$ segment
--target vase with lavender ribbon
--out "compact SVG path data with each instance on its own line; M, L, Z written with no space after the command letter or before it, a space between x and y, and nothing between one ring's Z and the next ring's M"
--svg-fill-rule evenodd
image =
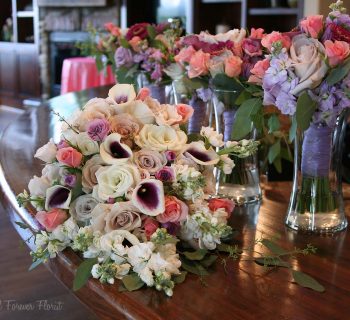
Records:
M257 163L257 156L254 154L244 158L236 156L230 156L235 164L231 174L226 174L221 170L217 170L216 175L216 193L221 196L229 198L233 200L238 204L241 205L258 201L262 198L261 188L259 182L259 175ZM215 126L217 131L223 134L224 141L226 142L231 140L232 129L235 124L235 117L238 106L236 106L235 102L239 94L237 91L229 90L223 90L215 89L214 92L213 100L215 119ZM245 139L255 139L256 134L254 129L246 136Z
M336 127L330 127L325 123L311 123L310 127L303 133L299 133L295 140L294 171L293 187L290 200L286 222L287 226L295 230L318 233L332 233L344 229L347 225L347 221L345 217L342 190L341 166L342 144L345 130L341 128L346 125L342 115L338 120Z
M137 84L138 90L144 87L148 88L150 90L150 94L152 98L156 99L162 104L170 104L174 103L173 99L172 86L170 82L163 82L157 83L151 82L148 78L147 74L144 72L140 72L137 77Z
M173 88L174 98L174 103L178 104L182 103L187 104L193 107L194 112L192 116L189 120L187 126L187 134L199 134L202 126L212 126L213 112L212 105L211 101L212 93L211 89L202 88L195 90L189 90L189 88L185 87L182 80L174 80L172 84Z

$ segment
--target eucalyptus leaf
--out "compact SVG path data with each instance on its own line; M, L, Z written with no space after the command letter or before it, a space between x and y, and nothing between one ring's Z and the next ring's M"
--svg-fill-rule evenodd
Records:
M208 256L204 258L204 259L200 261L201 265L205 267L206 268L208 268L214 264L218 257L219 256L213 255L208 255Z
M280 139L277 139L275 143L269 148L268 155L268 159L270 164L272 164L279 155L280 153L281 147L281 143Z
M197 261L193 261L185 258L185 257L182 256L181 259L181 267L185 270L191 273L201 276L209 275L208 271Z
M316 102L312 100L308 93L307 92L303 92L299 97L297 102L296 111L296 121L299 128L303 131L304 131L309 127L311 120L316 108Z
M94 265L98 262L98 258L93 258L91 259L86 259L81 263L77 269L74 280L73 285L73 290L76 291L83 287L91 276L91 272L93 265Z
M261 257L259 258L255 258L254 261L257 264L263 266L275 267L279 267L290 268L291 267L289 263L285 261L278 259L272 259Z
M349 74L350 70L350 59L347 59L345 62L333 69L331 71L327 77L326 80L329 86L332 86L339 82L343 79Z
M134 291L139 289L145 285L145 284L138 275L139 274L133 273L127 275L122 278L122 282L125 287L128 291Z
M205 249L199 249L190 253L189 251L183 252L184 256L190 260L202 260L204 258L208 251Z
M188 273L187 271L183 271L178 275L176 275L173 279L173 281L176 283L174 284L179 284L184 282Z
M280 123L278 115L274 114L273 114L269 117L268 122L269 133L271 133L277 131L280 129Z
M264 239L261 241L262 245L263 245L267 248L274 254L278 255L282 255L287 253L287 251L274 242L268 239Z
M296 283L303 287L309 288L313 290L321 293L325 291L325 288L316 280L310 276L300 271L294 270L292 270L292 274L294 279Z

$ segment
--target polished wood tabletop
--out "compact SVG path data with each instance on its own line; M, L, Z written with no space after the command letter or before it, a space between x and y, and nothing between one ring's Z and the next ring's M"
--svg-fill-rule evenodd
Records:
M219 258L212 273L201 280L198 276L188 275L185 282L176 286L173 297L169 298L162 293L150 288L146 288L133 292L118 292L119 283L112 285L103 285L92 278L85 287L74 293L85 304L101 319L165 319L169 320L204 319L283 319L287 320L328 319L350 319L350 240L349 229L331 236L323 236L299 234L286 228L284 222L291 186L288 182L263 184L264 194L263 202L245 207L236 208L230 220L231 227L241 232L237 237L238 244L245 247L250 245L262 235L267 236L280 235L279 244L286 248L303 247L310 243L318 248L316 255L300 257L292 262L294 268L309 274L319 281L327 289L323 294L295 285L287 269L269 271L250 261L229 261L225 269ZM22 230L13 222L18 221L27 222L32 228L36 229L36 223L32 217L33 212L18 207L14 196L24 190L33 174L40 175L43 164L33 156L37 148L46 143L50 137L58 140L60 124L50 110L52 109L64 116L68 116L92 97L106 97L108 90L107 86L77 93L71 93L51 99L46 105L29 110L15 122L10 124L3 134L0 147L0 165L1 200L14 226L23 239L28 239L32 230ZM82 259L71 250L66 250L46 265L54 275L70 289L75 272ZM350 190L346 188L345 199L347 215L350 211ZM262 247L256 246L255 250L262 251ZM31 241L28 246L34 247Z

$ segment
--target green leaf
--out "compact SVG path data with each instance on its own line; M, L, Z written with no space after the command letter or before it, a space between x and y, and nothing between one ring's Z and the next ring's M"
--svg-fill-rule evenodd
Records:
M119 38L119 42L121 46L125 48L129 48L130 46L128 41L124 38Z
M331 71L327 77L326 80L330 86L332 86L339 82L349 74L350 70L350 59L347 59L344 63L331 70Z
M281 147L281 143L280 139L276 139L278 140L269 148L268 157L269 163L272 164L278 156L280 153Z
M27 224L22 222L17 221L14 223L20 227L20 228L24 229L28 229L29 227Z
M148 36L152 39L154 39L156 36L157 35L156 30L154 27L155 26L149 25L147 27Z
M205 268L209 268L210 266L214 264L218 257L219 256L213 255L208 255L208 256L204 258L204 259L200 261L201 265L205 267Z
M252 127L252 116L258 113L258 112L262 106L262 100L259 98L252 98L244 101L237 111L231 137L234 140L239 140L245 137L251 131Z
M101 55L97 55L99 56L95 56L95 60L96 66L99 72L101 72L103 69L104 68L103 63L101 57Z
M213 84L215 88L215 89L230 90L237 91L241 92L244 88L240 82L235 78L228 77L226 74L220 73L222 74L217 74L213 79Z
M81 263L77 269L74 280L73 285L73 290L76 291L83 287L91 276L91 272L93 265L97 263L98 262L97 258L93 258L91 259L86 259Z
M294 270L292 270L292 274L294 279L296 283L303 287L309 288L318 292L324 292L325 290L324 285L323 287L320 283L310 276L300 271Z
M309 127L311 120L316 108L316 102L311 99L307 92L303 92L299 97L297 102L296 113L296 121L299 128L303 131L304 131Z
M260 242L273 253L277 255L282 255L287 253L287 251L278 245L274 242L270 240L266 239L264 239Z
M281 153L280 151L281 158L285 159L285 160L293 162L291 161L293 161L293 157L289 148L282 148L281 146Z
M203 88L207 88L208 85L206 81L203 79L196 78L190 79L186 77L181 78L183 79L184 86L187 87L191 88L193 90L199 89L205 87Z
M224 252L229 253L231 250L230 251L231 247L231 246L226 244L220 243L222 244L218 244L216 248L221 252Z
M129 68L123 67L118 67L120 68L116 69L116 75L118 83L122 83L133 84L135 85L136 81L136 79L133 75L133 77L127 76L128 72L129 72Z
M154 39L150 41L150 46L158 49L164 52L165 50L166 52L166 48L163 42L159 40L155 39Z
M44 263L44 259L38 259L32 263L28 269L28 271L31 271L40 265L40 264Z
M208 271L198 262L189 260L182 256L181 257L181 267L185 270L191 273L201 276L209 275Z
M202 260L204 258L208 251L205 249L201 249L191 252L187 251L182 253L186 256L184 257L188 258L190 260Z
M118 290L119 292L123 292L128 291L122 282L119 286Z
M282 165L281 158L279 155L273 162L273 164L275 168L278 173L282 173Z
M184 282L188 273L187 271L183 271L178 275L176 275L173 279L173 281L176 283L174 284L179 284Z
M145 284L138 275L139 274L133 273L127 275L122 278L122 282L125 287L128 291L134 291L139 289L145 285Z
M252 96L247 90L243 90L238 97L235 102L236 105L240 105L245 101L251 98Z
M257 264L262 266L277 267L281 267L290 268L290 264L288 262L278 259L272 259L261 257L259 258L255 258L254 261Z
M71 200L72 202L82 194L83 194L82 187L82 176L80 172L76 174L76 183L73 189L72 190L72 198Z
M291 142L295 139L297 132L297 123L296 118L297 117L293 116L291 126L289 132L289 142Z
M271 133L277 131L280 129L280 123L278 115L274 114L273 114L269 117L268 122L269 133Z

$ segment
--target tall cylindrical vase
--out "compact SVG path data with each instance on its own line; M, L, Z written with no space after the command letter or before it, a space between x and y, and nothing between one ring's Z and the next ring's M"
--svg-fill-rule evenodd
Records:
M202 126L212 126L213 121L213 110L211 101L204 101L194 92L189 93L187 89L183 87L183 82L180 80L174 80L172 85L173 85L174 100L175 104L183 103L192 106L194 110L193 116L189 120L187 126L187 134L199 134Z
M340 117L335 128L331 128L324 123L320 124L311 124L309 128L303 133L299 133L295 140L294 171L293 186L286 221L286 225L294 230L318 233L331 233L342 230L347 227L347 222L344 212L344 207L342 191L341 163L343 132L342 128L344 124L343 117Z
M240 158L236 156L231 156L231 158L235 164L231 174L227 175L221 170L216 170L216 194L234 200L237 204L241 205L255 202L261 199L262 195L259 180L259 175L256 155L252 155L245 158ZM235 102L237 98L237 91L221 90L215 89L213 98L216 130L220 133L222 133L225 142L231 140L231 134L235 121L235 116L237 109ZM244 138L248 139L255 139L255 130L253 130L249 135Z

